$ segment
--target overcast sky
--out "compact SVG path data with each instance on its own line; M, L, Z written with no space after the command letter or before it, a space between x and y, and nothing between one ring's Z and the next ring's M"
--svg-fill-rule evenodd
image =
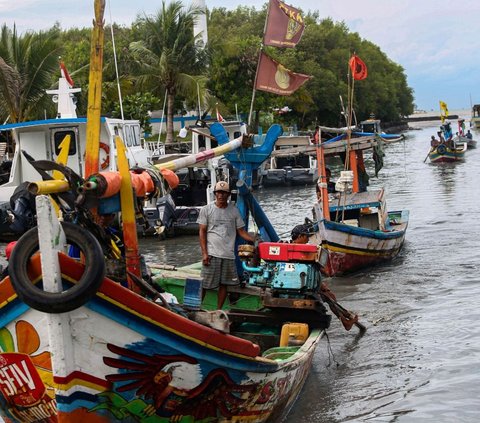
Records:
M470 102L480 103L480 34L480 1L476 0L377 0L297 0L286 2L305 11L317 9L321 18L331 17L335 21L345 21L350 30L379 46L388 57L405 69L409 85L414 89L415 101L419 109L438 110L440 100L446 101L450 110L470 107ZM6 23L10 28L15 23L19 31L46 29L58 21L63 28L91 26L93 12L93 0L0 0L0 24ZM130 24L138 14L152 14L161 6L161 0L107 0L106 23L110 23L110 14L113 21L124 24ZM205 0L209 9L220 7L234 8L239 5L257 6L262 3L255 0Z

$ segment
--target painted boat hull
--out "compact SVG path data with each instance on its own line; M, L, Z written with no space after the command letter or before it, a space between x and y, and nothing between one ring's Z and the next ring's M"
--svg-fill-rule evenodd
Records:
M102 422L142 421L147 422L188 422L225 421L250 422L281 421L293 404L309 372L314 351L324 332L320 330L312 330L306 342L300 347L272 348L259 357L259 347L249 341L203 326L142 297L106 278L94 298L72 312L60 314L46 314L32 309L18 299L7 277L0 284L1 311L0 326L0 340L3 351L0 355L0 412L5 421L19 422L40 420L45 421ZM83 266L64 255L59 255L64 278L78 280L83 271ZM30 271L33 277L41 272L40 261L37 257L32 260Z
M391 232L386 232L355 227L345 224L328 221L324 221L320 233L322 233L321 247L327 254L324 255L325 259L322 269L323 274L330 277L355 271L393 259L400 251L403 245L408 224L408 211L401 211L401 219Z
M438 147L433 149L429 152L429 158L431 163L448 163L453 162L460 161L464 160L465 152L467 149L467 145L465 142L462 147L454 149L446 148L439 150L439 147L445 147L443 144Z

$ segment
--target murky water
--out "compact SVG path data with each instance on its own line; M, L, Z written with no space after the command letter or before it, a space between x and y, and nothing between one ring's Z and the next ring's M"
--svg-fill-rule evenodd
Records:
M337 320L333 320L326 339L319 345L312 370L304 389L287 419L289 423L311 422L322 423L345 422L480 422L480 311L480 277L478 270L480 263L480 180L479 173L480 149L467 151L465 162L452 165L432 165L423 161L428 151L430 135L436 132L437 123L422 124L420 129L408 131L408 140L385 147L385 164L378 178L371 178L370 186L382 186L386 189L389 209L410 209L410 221L404 249L393 262L347 277L329 279L329 283L344 306L358 313L369 331L362 337L358 337L356 328L347 333ZM311 215L310 208L315 196L313 187L297 189L265 189L257 191L257 197L279 233L285 233L286 239L292 227ZM170 264L189 263L200 257L197 238L193 237L164 241L142 241L150 258ZM474 133L476 139L480 140L480 133Z

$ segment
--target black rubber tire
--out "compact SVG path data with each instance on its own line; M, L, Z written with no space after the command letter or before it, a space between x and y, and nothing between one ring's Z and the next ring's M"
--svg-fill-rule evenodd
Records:
M68 244L78 246L85 258L85 269L79 281L63 292L47 292L40 288L40 281L35 284L30 280L27 270L29 259L39 249L38 228L33 228L26 232L17 242L12 252L8 266L10 279L14 289L21 300L34 309L44 312L54 314L68 312L78 308L83 305L94 296L102 283L105 275L105 264L103 252L97 239L89 232L80 226L66 222L62 222L62 226L65 233Z

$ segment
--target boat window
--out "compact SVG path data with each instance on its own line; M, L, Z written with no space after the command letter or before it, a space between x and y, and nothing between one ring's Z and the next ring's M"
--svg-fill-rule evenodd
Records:
M242 134L242 132L240 131L235 131L234 134L234 139L239 138Z
M60 149L61 151L60 145L67 135L70 135L71 139L70 140L69 151L68 155L75 155L77 151L76 146L76 130L60 130L53 133L54 152L57 157L60 153Z
M126 125L124 128L125 139L125 143L127 147L132 147L133 134L130 126Z
M133 139L132 139L134 147L135 146L140 146L141 144L141 140L140 127L137 125L133 125L132 128L132 133Z

